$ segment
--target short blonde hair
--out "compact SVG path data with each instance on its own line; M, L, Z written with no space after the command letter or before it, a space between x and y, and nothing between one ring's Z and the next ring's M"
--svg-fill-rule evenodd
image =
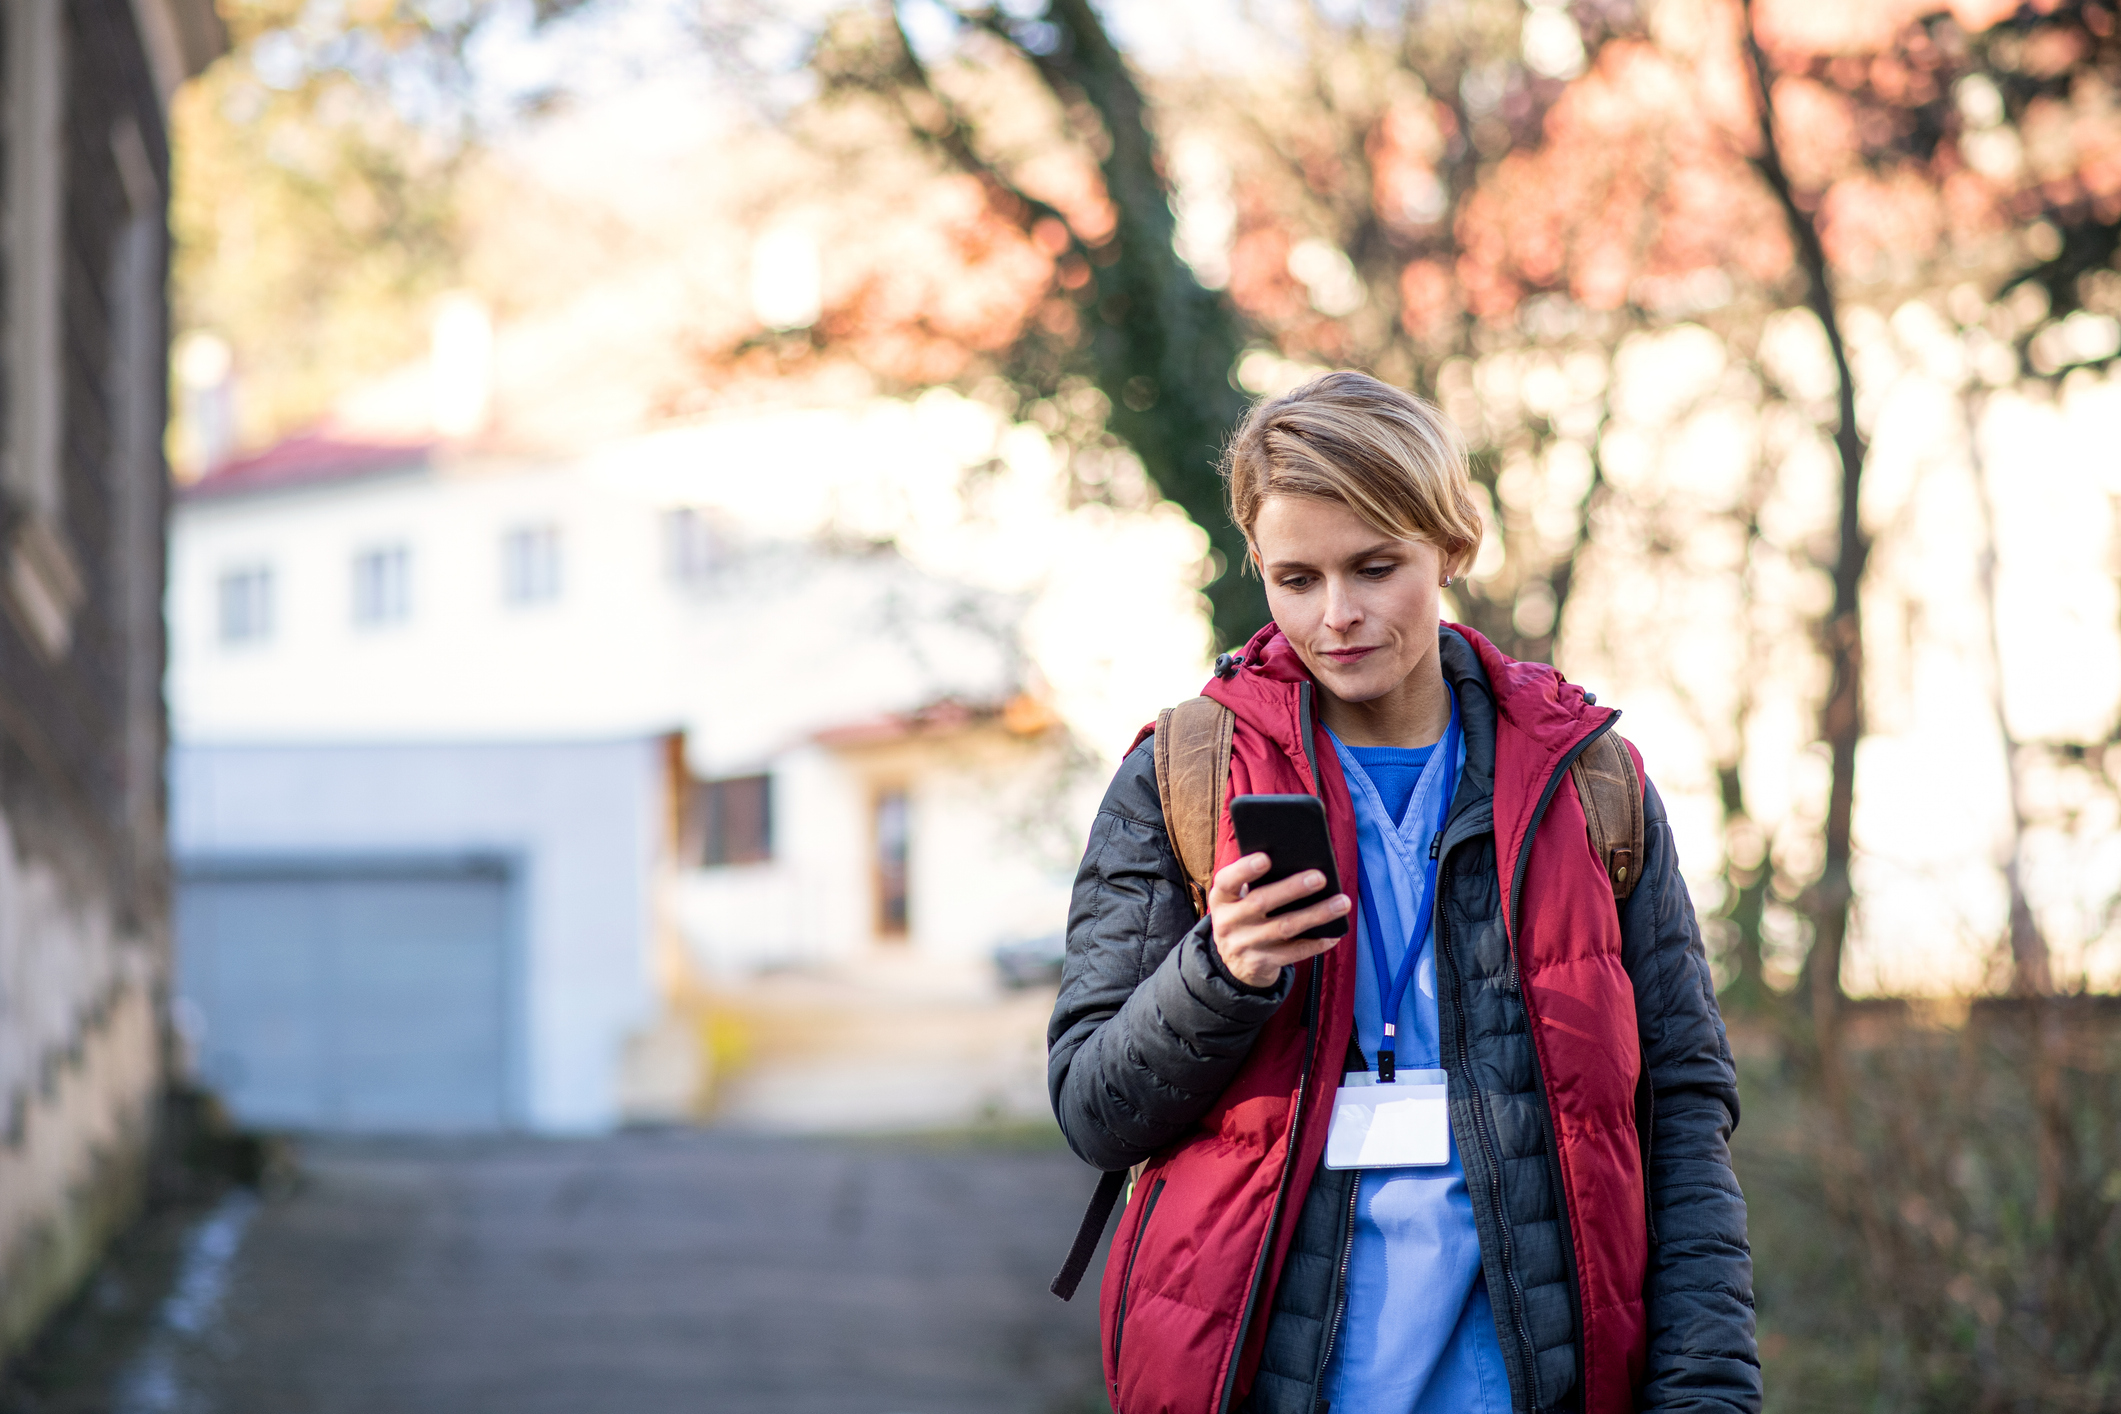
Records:
M1433 544L1443 552L1445 574L1457 575L1478 548L1483 532L1462 438L1450 421L1432 404L1363 373L1344 371L1326 374L1255 405L1226 446L1221 463L1232 518L1257 555L1254 527L1263 500L1278 494L1340 502L1381 534Z

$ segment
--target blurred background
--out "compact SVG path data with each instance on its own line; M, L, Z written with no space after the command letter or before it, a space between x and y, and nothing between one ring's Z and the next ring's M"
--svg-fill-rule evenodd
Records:
M1045 1296L1091 1184L1049 1119L1042 1058L1070 880L1105 781L1138 730L1267 617L1222 506L1214 455L1250 399L1350 366L1435 398L1469 437L1488 535L1446 613L1618 704L1671 810L1746 1093L1735 1157L1750 1203L1770 1410L2107 1410L2121 1398L2121 39L2113 0L1105 0L8 0L0 31L5 373L0 412L0 1409L1102 1410L1093 1303Z

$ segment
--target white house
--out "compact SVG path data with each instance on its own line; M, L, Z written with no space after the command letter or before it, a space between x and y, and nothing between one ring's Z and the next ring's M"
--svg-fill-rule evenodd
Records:
M1094 781L1023 656L1021 628L1030 600L926 572L869 530L929 484L954 485L960 465L900 409L873 414L790 412L657 433L581 456L546 461L455 453L441 444L308 436L223 468L185 490L174 509L169 576L172 843L179 873L177 1004L196 1064L245 1120L294 1128L582 1130L685 1104L658 1039L687 989L760 967L813 966L888 952L976 964L997 941L1058 928Z

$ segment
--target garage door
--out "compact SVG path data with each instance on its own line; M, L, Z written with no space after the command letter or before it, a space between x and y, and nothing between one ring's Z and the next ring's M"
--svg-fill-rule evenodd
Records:
M509 891L505 867L494 862L342 868L190 868L180 883L176 924L180 991L201 1071L240 1122L257 1127L350 1131L478 1131L502 1128L508 1119Z

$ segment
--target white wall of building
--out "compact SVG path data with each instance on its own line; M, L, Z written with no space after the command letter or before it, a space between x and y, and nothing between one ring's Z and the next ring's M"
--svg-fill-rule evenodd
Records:
M502 462L444 454L435 469L231 495L186 494L173 513L169 587L171 712L178 740L557 737L685 727L699 761L742 770L824 728L949 696L992 700L1034 670L1066 722L1092 751L1116 755L1142 720L1199 688L1206 646L1193 580L1201 535L1169 506L1122 512L1095 503L1071 506L1067 480L1036 428L999 426L991 410L939 392L910 405L888 401L831 410L782 410L658 432L567 460ZM562 591L550 604L511 608L501 598L501 540L511 526L552 523L562 532ZM398 543L410 548L411 612L403 623L366 629L352 623L352 560L362 549ZM223 645L216 636L216 584L223 570L258 562L275 569L275 632L263 644ZM705 584L675 586L666 567L662 513L679 506L709 509L728 530L726 564ZM968 496L966 467L985 467Z
M739 516L722 505L738 449L706 431L656 439L600 459L526 468L454 464L313 485L180 500L174 520L169 593L172 728L179 740L538 738L685 727L715 762L755 762L822 727L951 695L990 698L1012 686L1014 645L993 624L1013 616L995 597L918 571L901 556L862 548L820 549L812 527ZM512 529L551 525L560 533L561 589L547 602L511 605L503 597L502 543ZM365 550L395 545L409 549L410 609L403 621L370 627L353 621L354 559ZM692 584L674 581L665 552L665 513L681 507L711 507L729 528L720 566ZM224 573L269 565L274 597L271 633L258 642L223 642L216 597Z
M911 928L916 944L937 954L961 958L985 957L998 942L1059 932L1064 923L1077 860L1072 853L1059 859L1026 836L1036 830L1030 812L1054 807L1026 799L1032 790L1049 784L1054 763L1027 749L920 773L912 793Z
M1000 941L1058 931L1064 919L1076 860L1056 820L1080 813L1083 784L1060 781L1065 746L1056 732L1021 738L990 724L947 734L852 748L812 744L773 759L775 858L765 863L686 871L675 884L675 918L693 959L711 975L847 960L874 949L897 949L936 960L975 964ZM873 814L879 791L905 788L910 812L909 921L904 937L886 937L877 927Z
M606 1129L620 1119L620 1069L626 1042L658 1013L650 957L669 817L665 744L657 738L592 743L180 745L171 758L172 845L180 870L189 861L256 857L333 861L382 856L492 854L515 860L520 901L518 1056L524 1079L525 1122L533 1129L558 1132Z
M692 959L710 975L726 977L765 968L803 966L843 959L867 945L867 840L865 824L850 783L829 752L807 744L765 762L772 778L773 858L757 863L685 870L674 883L674 916Z

